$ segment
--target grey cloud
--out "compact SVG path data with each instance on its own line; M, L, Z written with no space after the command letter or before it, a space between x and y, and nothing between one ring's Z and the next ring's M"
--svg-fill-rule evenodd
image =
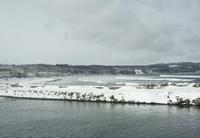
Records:
M0 25L2 32L0 32L0 48L4 50L0 51L1 57L0 62L17 63L36 63L40 62L49 63L89 64L145 64L159 62L198 61L200 57L197 50L199 50L200 22L200 5L198 0L189 1L187 0L176 0L172 1L158 0L80 0L45 0L41 1L37 0L21 0L17 1L11 0L5 0L0 2L2 11L0 14ZM15 50L9 51L10 48ZM7 56L11 53L11 56Z

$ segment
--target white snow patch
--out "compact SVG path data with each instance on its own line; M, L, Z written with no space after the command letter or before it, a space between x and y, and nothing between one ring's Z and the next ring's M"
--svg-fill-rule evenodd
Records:
M144 74L142 70L135 69L135 73L136 75L140 75Z

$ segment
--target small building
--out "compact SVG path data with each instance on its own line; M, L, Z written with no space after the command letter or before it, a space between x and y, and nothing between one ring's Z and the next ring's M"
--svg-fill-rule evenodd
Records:
M0 78L6 78L10 77L10 73L8 69L0 69Z

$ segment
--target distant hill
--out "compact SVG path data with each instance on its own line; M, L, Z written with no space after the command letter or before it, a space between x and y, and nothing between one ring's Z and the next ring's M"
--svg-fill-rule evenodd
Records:
M150 75L171 74L199 74L200 76L200 63L185 62L181 62L181 63L154 64L150 65L135 65L117 66L119 65L114 66L94 65L77 65L59 64L55 65L43 64L39 64L17 65L6 65L0 64L0 76L1 78L10 77L51 77L56 76L77 75L100 75L104 74L117 75L121 74L124 75Z

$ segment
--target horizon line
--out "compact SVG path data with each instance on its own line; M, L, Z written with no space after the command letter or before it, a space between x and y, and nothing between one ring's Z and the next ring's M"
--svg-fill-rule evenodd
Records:
M152 65L165 64L180 64L189 63L200 64L200 62L193 62L187 61L184 61L180 62L161 62L149 64L123 64L125 65L119 64L120 65L114 64L108 64L110 65L102 64L74 64L60 63L62 64L58 63L57 64L45 63L34 63L26 64L28 63L22 64L6 64L0 63L0 65L8 65L12 66L12 65L16 66L29 65L53 65L51 66L62 65L77 66L148 66Z

